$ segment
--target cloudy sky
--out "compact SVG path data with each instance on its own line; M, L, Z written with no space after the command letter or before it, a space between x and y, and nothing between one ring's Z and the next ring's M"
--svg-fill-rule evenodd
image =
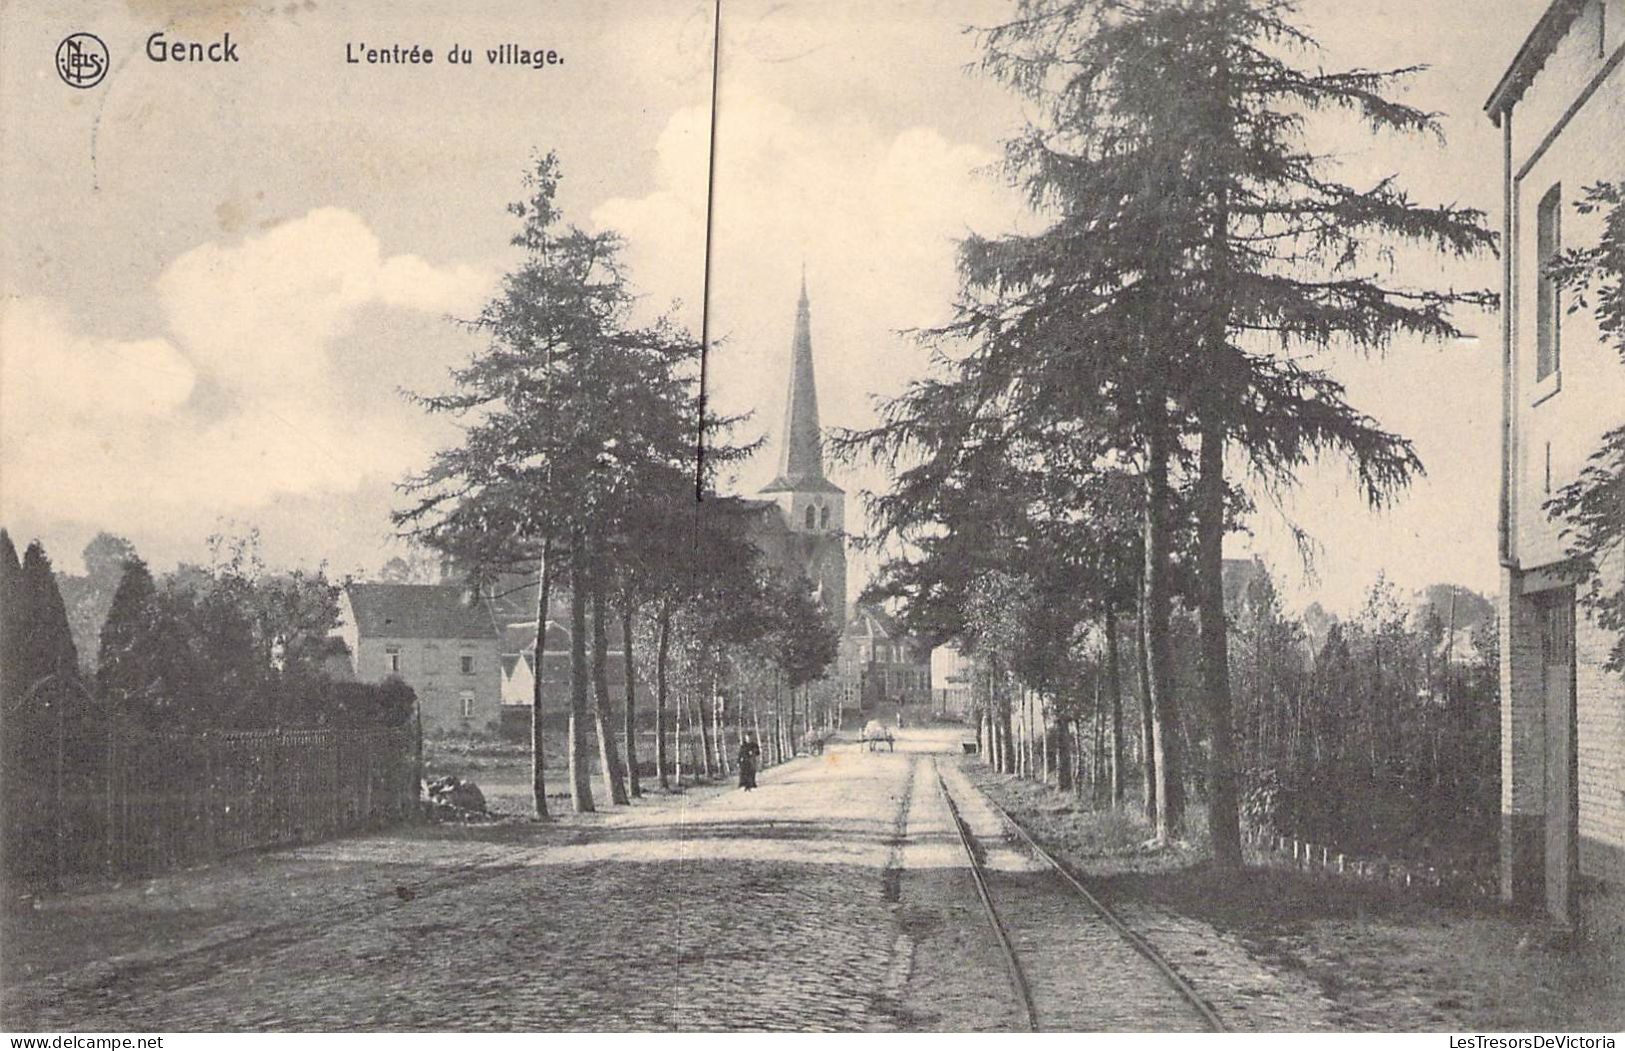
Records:
M145 0L71 10L0 4L0 178L5 238L0 257L0 518L18 537L42 537L60 565L77 569L77 550L100 527L127 535L158 566L197 556L220 520L261 527L269 560L371 571L397 550L388 533L395 483L456 434L403 400L401 390L441 390L447 369L479 348L447 318L473 314L511 261L507 204L533 151L557 149L565 168L563 206L573 221L626 234L634 280L652 312L676 300L696 328L701 294L712 7L704 2L467 3L435 17L322 0L254 7ZM726 409L756 409L755 429L774 434L780 416L796 288L806 265L825 425L859 426L872 419L871 397L895 393L926 361L898 331L943 320L953 291L953 242L970 230L997 233L1022 221L1013 196L986 170L1023 115L1007 92L963 69L977 54L963 27L998 21L1003 1L861 3L724 0L713 284L717 395ZM1338 360L1354 402L1415 440L1430 472L1393 511L1368 516L1336 470L1316 472L1285 509L1324 545L1316 578L1305 577L1272 509L1235 552L1256 551L1280 570L1295 597L1347 609L1383 570L1407 588L1444 580L1493 591L1497 389L1495 325L1470 315L1461 322L1484 338L1443 347L1399 347L1380 361ZM1313 0L1303 18L1325 44L1325 66L1431 64L1410 86L1409 101L1444 112L1448 144L1376 142L1337 126L1323 132L1352 180L1399 173L1418 198L1497 208L1497 138L1479 107L1544 3L1498 0L1492 5ZM59 81L51 61L61 38L84 29L107 41L112 70L97 88L76 91ZM157 31L176 41L235 40L238 64L152 63L144 42ZM542 70L485 65L483 49L506 43L557 50L565 62ZM434 66L346 64L346 47L433 47ZM1489 287L1497 271L1488 259L1415 278ZM747 491L771 475L771 450L736 480ZM475 51L472 67L445 63L452 43ZM846 475L850 492L885 483L873 474Z

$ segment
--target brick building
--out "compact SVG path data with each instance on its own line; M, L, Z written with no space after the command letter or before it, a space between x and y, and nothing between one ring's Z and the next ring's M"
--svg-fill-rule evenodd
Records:
M894 619L878 607L860 603L853 608L839 641L836 674L844 710L867 710L879 705L907 705L929 710L932 703L931 655L929 648L905 633Z
M1486 103L1487 116L1502 130L1504 174L1503 419L1499 554L1503 572L1500 600L1502 727L1502 893L1508 901L1545 909L1559 924L1614 928L1625 918L1625 680L1602 669L1611 641L1576 603L1576 582L1560 573L1563 541L1543 506L1552 494L1575 477L1606 431L1625 420L1625 366L1603 341L1590 309L1572 310L1542 266L1567 247L1596 243L1601 216L1580 214L1574 206L1585 188L1601 180L1625 180L1625 79L1619 68L1625 53L1625 4L1600 0L1555 0L1535 26ZM1625 555L1616 551L1602 563L1605 577L1617 583L1625 567Z

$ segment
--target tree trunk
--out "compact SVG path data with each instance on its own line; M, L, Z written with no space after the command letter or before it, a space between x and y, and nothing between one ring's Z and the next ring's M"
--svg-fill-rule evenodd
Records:
M1039 726L1039 745L1041 752L1041 764L1042 778L1045 784L1049 783L1051 776L1051 736L1049 727L1044 714L1043 705L1041 696L1035 696L1035 702L1037 709L1035 716Z
M1087 780L1084 765L1086 757L1086 750L1084 746L1083 727L1083 719L1072 720L1070 741L1074 760L1074 791L1081 796Z
M629 598L622 610L623 654L626 700L624 713L625 747L629 795L634 798L642 797L639 768L638 770L635 686L636 681L633 644L634 612Z
M1027 689L1026 694L1026 708L1025 717L1030 729L1031 749L1029 764L1030 776L1042 783L1047 782L1047 761L1045 751L1045 728L1042 716L1041 699L1036 689Z
M595 571L590 580L592 591L592 668L595 700L594 719L597 732L602 773L615 805L629 805L625 776L615 738L608 680L608 644L605 587L601 576Z
M1026 728L1027 752L1027 776L1032 779L1041 779L1041 760L1042 728L1036 709L1037 705L1035 691L1026 688L1023 694L1023 721Z
M710 685L713 727L717 753L717 766L721 777L725 779L730 776L729 752L726 741L725 701L720 688L720 667L721 655L719 646L717 657L717 662L713 667Z
M1004 760L1004 773L1016 773L1016 734L1011 723L1011 701L1007 695L999 704L999 750Z
M668 755L666 738L668 715L668 665L671 616L669 605L662 603L658 626L656 668L656 756L657 774L661 788L669 790L671 786L667 772Z
M1122 804L1125 794L1123 720L1118 628L1115 610L1108 604L1105 614L1105 630L1107 637L1107 697L1110 719L1110 798L1114 807Z
M699 699L694 698L695 713L699 727L700 735L700 750L703 756L704 773L707 779L713 779L717 776L709 721L704 710L703 704Z
M1162 842L1178 838L1183 826L1184 795L1177 702L1172 687L1170 555L1171 531L1168 519L1172 500L1168 477L1169 465L1168 437L1161 420L1150 428L1145 479L1143 587L1148 658L1148 682L1153 722L1153 751L1156 763L1157 804L1155 825L1157 838Z
M1102 795L1101 787L1106 784L1110 775L1105 745L1105 724L1103 686L1098 669L1095 674L1096 686L1095 702L1092 719L1092 739L1091 744L1093 757L1092 802L1098 802Z
M995 771L1001 773L1010 773L1011 751L1008 740L1008 712L1002 700L995 696L991 710L992 732L995 759L994 766Z
M1052 741L1051 729L1044 701L1044 692L1034 691L1034 720L1038 730L1038 744L1041 776L1045 785L1050 782L1053 770Z
M753 699L751 706L752 723L754 740L758 742L758 747L763 740L759 714L759 704ZM766 757L771 760L770 754Z
M533 653L534 674L531 710L532 718L532 780L534 805L538 821L551 818L547 803L544 764L544 692L546 643L551 582L552 542L545 539L539 571L537 613L537 631Z
M1022 775L1022 760L1024 756L1025 748L1020 737L1020 700L1015 697L1011 697L1011 739L1011 743L1014 748L1013 761L1011 767L1011 773L1017 776Z
M1029 779L1037 779L1037 770L1035 745L1036 733L1032 713L1032 697L1030 689L1023 687L1019 695L1021 726L1019 741L1021 746L1020 759L1024 775Z
M1011 698L1012 724L1014 744L1014 772L1019 778L1026 775L1026 742L1023 724L1025 700L1019 693Z
M589 671L586 646L587 632L587 598L585 575L581 567L584 544L582 530L576 530L573 536L572 555L576 565L572 572L571 591L571 703L568 729L569 747L569 769L572 807L576 813L595 811L590 782L590 755L586 729L591 718L589 707Z
M796 687L790 686L790 702L785 707L785 755L794 760L796 756Z
M1074 786L1071 733L1071 722L1069 718L1057 715L1055 735L1057 786L1061 791L1071 791Z
M782 761L781 740L778 728L779 711L782 704L782 674L779 669L775 669L774 676L772 701L773 705L770 712L768 728L769 740L767 746L769 752L775 765Z
M792 687L787 691L779 725L780 729L782 754L786 761L794 757L793 745L791 735L794 718L795 696L795 689Z
M1226 611L1224 601L1222 544L1225 531L1224 427L1211 407L1204 413L1197 495L1197 579L1201 645L1200 664L1209 734L1208 823L1215 865L1221 869L1236 869L1242 865L1232 703L1229 682Z
M674 773L675 783L678 788L682 788L684 739L688 732L688 716L687 701L680 690L677 696L676 713L676 726L674 734Z
M1150 701L1149 672L1142 601L1142 609L1135 626L1135 649L1140 707L1140 744L1144 816L1148 823L1154 823L1156 814L1157 782L1154 749L1153 715Z

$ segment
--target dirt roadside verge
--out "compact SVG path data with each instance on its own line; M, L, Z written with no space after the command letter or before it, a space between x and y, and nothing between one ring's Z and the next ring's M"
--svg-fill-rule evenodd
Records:
M1385 890L1276 868L1252 867L1242 877L1217 878L1194 845L1152 852L1140 850L1150 831L1131 813L1093 810L1055 789L992 773L979 762L965 762L967 774L1153 941L1236 1028L1483 1032L1615 1032L1625 1029L1625 946L1592 942L1566 947L1541 925L1492 908L1448 907L1397 897Z

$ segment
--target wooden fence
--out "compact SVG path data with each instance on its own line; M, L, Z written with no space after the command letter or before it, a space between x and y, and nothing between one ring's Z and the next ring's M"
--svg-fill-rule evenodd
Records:
M232 731L191 734L140 732L127 727L34 733L19 739L15 725L6 728L4 864L8 876L32 881L93 872L133 873L152 872L258 848L312 841L351 830L383 826L410 818L420 795L416 728Z
M1484 863L1430 864L1412 859L1354 856L1341 852L1333 846L1251 830L1244 833L1246 840L1258 850L1266 863L1340 878L1384 885L1390 889L1450 900L1495 900L1500 892L1494 865Z

